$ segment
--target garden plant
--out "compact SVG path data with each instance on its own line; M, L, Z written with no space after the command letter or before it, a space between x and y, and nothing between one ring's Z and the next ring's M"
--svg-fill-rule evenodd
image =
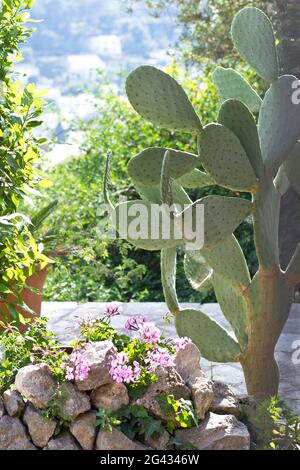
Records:
M278 234L280 199L290 185L299 190L299 161L300 109L297 92L300 84L296 77L289 75L279 76L279 70L276 43L271 23L263 12L253 7L245 7L234 17L231 30L233 42L241 57L250 64L269 87L262 99L239 73L232 69L216 68L213 79L222 100L217 123L204 126L183 89L171 76L152 66L142 66L130 73L126 84L127 96L134 109L144 118L156 125L174 131L184 131L193 135L198 144L198 155L165 148L150 147L129 160L128 171L142 199L137 202L147 211L152 203L177 206L170 223L177 227L182 204L189 204L188 210L196 220L196 204L204 204L204 244L201 250L186 250L184 259L186 276L194 288L199 289L207 282L211 282L223 313L233 330L235 337L207 315L196 309L181 309L176 294L176 262L178 246L187 246L188 237L179 240L174 237L153 239L149 238L127 239L138 247L148 250L161 250L161 276L166 302L175 319L176 328L180 336L190 337L208 360L219 362L240 362L243 368L248 393L259 399L278 394L279 370L274 355L275 347L289 314L295 287L300 275L300 247L296 250L287 268L281 269L279 258ZM242 250L234 234L235 230L247 218L252 221L256 251L259 267L255 275L251 276ZM193 203L184 189L207 187L211 185L218 185L235 192L234 197L209 195ZM128 210L138 201L131 201L118 204L114 210L120 236L127 237L118 220L121 211ZM104 187L105 201L110 202L107 194L108 164ZM134 220L128 211L128 222Z

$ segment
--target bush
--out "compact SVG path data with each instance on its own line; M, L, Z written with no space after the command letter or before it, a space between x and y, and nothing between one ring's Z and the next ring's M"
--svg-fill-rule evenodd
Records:
M19 47L31 34L31 30L24 25L30 19L28 10L34 2L27 0L6 0L1 2L0 13L0 77L1 81L0 118L0 263L0 302L6 302L8 294L12 294L22 303L20 295L24 286L27 277L33 273L37 262L42 263L46 262L46 258L41 255L40 248L28 228L30 223L29 219L20 213L20 202L28 202L33 191L32 186L37 183L37 176L33 165L39 156L39 146L45 140L35 138L32 131L42 123L38 120L42 110L43 100L40 93L36 91L34 85L30 84L24 88L13 76L14 70L14 62L22 58ZM11 318L18 318L14 303L7 303ZM0 317L4 315L0 310Z
M137 197L127 175L126 166L129 159L147 146L158 145L196 152L196 143L190 135L173 133L163 130L157 130L149 123L140 119L124 97L116 94L112 89L106 85L100 86L95 98L97 116L85 123L79 123L79 129L85 133L85 142L82 148L82 156L71 160L55 168L47 177L54 183L48 191L48 198L59 200L59 206L48 223L58 230L64 242L63 248L71 249L70 253L58 260L56 266L49 275L44 296L47 300L69 301L108 301L112 300L129 301L163 301L159 269L159 252L149 252L136 249L123 240L118 240L108 243L100 239L97 229L97 208L101 201L101 187L107 151L112 151L113 159L110 190L112 199L115 203L120 195L125 195L131 198ZM210 65L197 78L191 79L174 64L168 71L180 81L184 83L192 100L201 111L204 123L216 120L219 106L217 94L210 78ZM200 293L193 291L179 270L178 283L178 293L181 301L208 301L215 300L211 290ZM252 228L245 223L238 235L247 251L246 255L254 272L256 261L252 244ZM191 192L193 197L201 197L206 192L200 190ZM182 264L179 269L183 272Z

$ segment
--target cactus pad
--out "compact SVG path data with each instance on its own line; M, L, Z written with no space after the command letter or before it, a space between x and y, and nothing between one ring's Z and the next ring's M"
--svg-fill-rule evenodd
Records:
M290 183L296 192L297 191L300 195L300 142L297 142L296 146L294 148L288 157L284 165L284 169L287 177Z
M235 99L240 101L244 103L252 112L256 113L259 111L262 101L260 97L247 81L237 72L233 69L229 68L225 68L218 66L215 70L212 76L213 83L214 83L218 90L221 100L225 101L229 99Z
M258 123L258 129L261 145L262 156L268 169L275 175L279 167L284 161L293 149L300 134L300 104L294 103L292 99L295 87L299 89L300 83L293 75L284 75L271 85L270 89L266 93L260 111Z
M189 250L185 252L184 261L184 269L186 277L192 288L198 291L202 291L203 287L211 277L212 273L212 269L206 262L202 254L202 250Z
M250 191L254 190L257 184L256 177L253 170L246 153L239 140L231 130L219 124L210 124L205 127L199 141L199 150L201 161L205 169L219 185L235 190L242 191Z
M179 306L176 291L176 274L177 258L177 254L176 247L170 248L161 250L161 271L162 283L164 295L169 311L174 314L179 311Z
M255 173L258 178L262 176L264 169L257 128L254 118L247 107L242 102L235 100L228 100L222 104L219 114L219 122L233 132L239 140L247 154L249 160Z
M152 66L141 66L134 70L128 77L126 83L126 90L129 101L135 110L143 117L158 126L171 130L184 131L197 134L201 131L202 127L201 122L191 103L182 87L174 79L164 72Z
M239 11L234 18L232 25L231 31L234 44L239 53L256 71L261 77L270 83L277 79L278 75L278 61L274 35L271 22L267 16L259 9L252 7L246 7Z
M215 181L211 178L211 176L204 172L197 169L194 169L188 173L185 174L176 180L178 184L186 188L192 189L195 188L203 188L209 186L216 185Z
M163 158L168 149L170 156L170 176L174 179L178 178L186 173L190 172L194 168L199 165L200 161L198 156L190 153L164 148L153 147L146 149L131 159L128 164L128 173L134 182L139 182L145 185L154 186L160 183Z
M238 361L241 350L238 344L220 324L210 318L201 311L193 309L183 309L175 317L175 322L177 331L180 336L188 336L197 345L201 353L207 360L215 362L234 362Z

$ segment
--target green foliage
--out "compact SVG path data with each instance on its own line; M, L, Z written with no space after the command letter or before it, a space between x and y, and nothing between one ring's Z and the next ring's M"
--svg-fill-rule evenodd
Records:
M254 423L257 434L254 444L254 449L259 450L300 450L300 417L295 415L287 405L278 397L270 397L262 402L259 407Z
M190 400L186 400L182 398L178 399L175 399L174 395L157 395L155 398L158 403L163 411L167 413L171 417L168 421L167 427L168 431L172 433L178 426L182 428L189 428L193 426L198 426L198 420L192 403Z
M14 63L23 59L18 47L31 35L31 31L25 24L31 19L28 10L34 2L23 0L7 0L1 2L0 15L0 77L1 81L0 124L0 231L1 236L0 247L1 260L0 265L0 299L6 301L7 294L13 293L21 304L22 302L19 295L23 288L27 277L33 273L38 262L42 266L47 263L47 258L41 254L42 247L37 244L28 227L30 223L29 219L20 213L20 202L28 203L33 191L32 187L37 184L38 178L34 168L35 161L39 158L40 146L45 140L35 137L33 130L41 124L40 118L44 101L42 97L42 93L36 90L34 85L30 84L25 87L14 77ZM8 306L12 319L19 318L14 306L11 302Z
M0 364L0 393L2 393L10 387L14 383L15 376L19 369L33 363L46 362L58 381L61 382L64 380L64 374L62 366L68 355L60 348L53 335L46 328L46 319L35 319L24 335L20 333L14 324L10 324L4 330L0 332L0 345L1 353L4 357ZM5 324L0 326L5 328Z
M68 429L72 421L72 417L64 412L64 404L68 397L66 392L59 390L57 390L53 395L52 399L49 402L47 407L42 412L44 419L49 420L56 420L56 426L54 434L55 436L59 434L63 429Z
M132 404L122 407L117 413L118 418L121 422L121 429L128 438L133 440L137 437L139 438L143 438L147 440L156 435L162 432L164 428L160 420L153 418L146 409L141 405Z
M115 416L115 412L109 409L110 410L108 410L101 406L98 410L96 414L96 419L97 417L95 424L99 429L99 430L112 432L112 430L113 426L117 426L121 424L121 421Z

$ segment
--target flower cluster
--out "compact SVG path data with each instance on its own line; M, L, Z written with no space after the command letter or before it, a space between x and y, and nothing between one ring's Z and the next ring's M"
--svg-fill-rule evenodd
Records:
M162 368L174 366L174 355L172 355L165 349L158 348L158 349L148 351L145 361L151 371L155 371L158 367L164 367Z
M90 366L87 360L83 356L81 351L77 350L70 355L68 366L67 364L66 369L66 376L67 380L71 380L82 381L87 379L89 375L90 370Z
M82 352L83 348L89 347L90 341L101 341L105 339L116 340L115 346L117 346L118 352L112 356L109 366L109 374L115 382L129 384L142 383L153 380L153 375L158 368L172 367L175 363L175 354L186 347L187 344L191 342L190 338L164 339L159 329L146 316L135 316L128 319L125 324L125 330L128 336L124 337L118 336L115 330L110 326L111 318L121 313L121 307L113 303L106 306L100 319L94 319L90 316L80 319L77 324L80 328L81 336L85 342L83 346L80 342L69 358L69 362L66 368L66 379L81 381L86 379L89 375L90 367ZM133 334L133 338L129 337Z
M109 304L105 306L104 311L104 315L107 317L113 317L121 314L122 312L122 310L121 306L114 303L113 304Z
M138 334L140 339L145 342L151 344L157 343L159 340L161 335L159 329L155 326L153 322L151 322L145 317L136 316L131 318L126 321L125 325L125 329L128 334L131 331L136 331Z
M124 382L128 384L137 381L139 378L141 373L141 369L140 365L137 361L133 361L132 365L127 365L128 359L128 355L124 352L120 352L111 360L109 372L113 380L118 383Z

